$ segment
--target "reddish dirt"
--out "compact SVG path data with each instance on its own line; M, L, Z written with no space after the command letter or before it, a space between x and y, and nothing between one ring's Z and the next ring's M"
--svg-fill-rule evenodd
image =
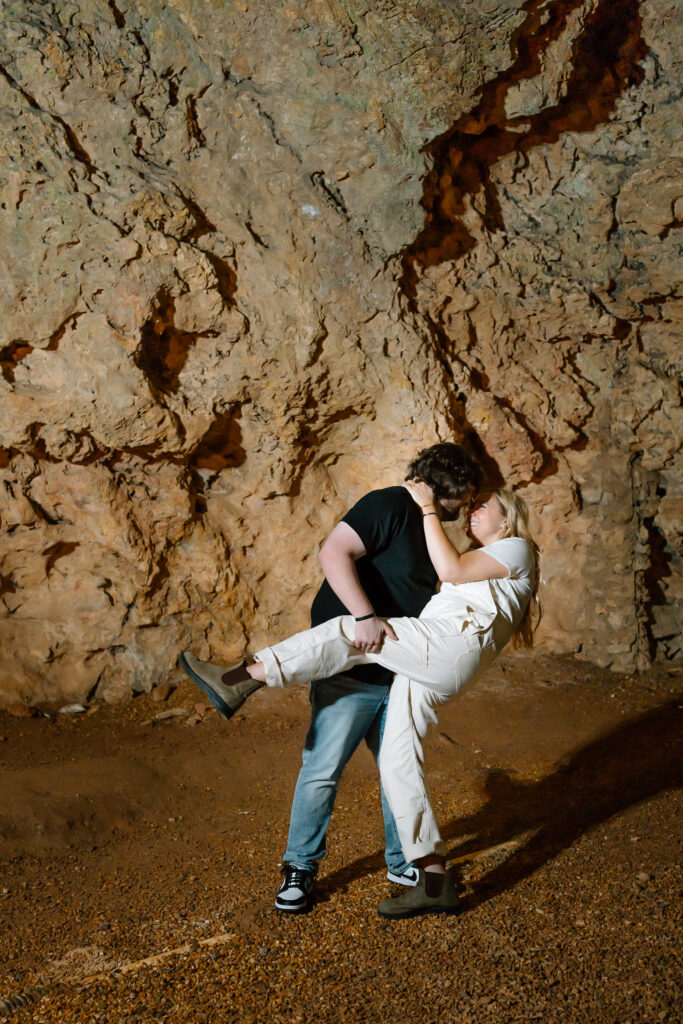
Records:
M462 915L388 923L376 916L376 903L391 891L384 876L377 776L368 751L359 750L342 781L314 909L306 917L282 918L272 906L308 713L306 690L258 692L229 724L208 710L194 726L179 716L148 725L158 712L192 707L202 697L183 681L163 704L144 694L125 705L93 707L86 715L19 718L0 712L0 999L12 1000L27 992L26 1005L0 1014L0 1020L94 1024L200 1024L204 1022L451 1021L458 1024L506 1024L519 1021L655 1024L681 1021L679 936L682 674L658 669L643 677L617 675L571 659L511 657L501 661L486 680L445 707L427 753L432 794L465 897ZM184 950L127 973L116 972L125 963L185 946Z

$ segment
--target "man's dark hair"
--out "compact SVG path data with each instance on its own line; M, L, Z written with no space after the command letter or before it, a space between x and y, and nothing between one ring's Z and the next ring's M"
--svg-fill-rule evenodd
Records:
M480 465L468 451L456 443L442 442L421 451L409 464L406 479L421 480L433 488L435 498L443 498L460 499L466 496L470 488L479 489L483 475Z

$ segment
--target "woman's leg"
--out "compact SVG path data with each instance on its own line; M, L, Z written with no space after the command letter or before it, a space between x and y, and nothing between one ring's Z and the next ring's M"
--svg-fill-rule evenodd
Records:
M309 682L342 674L355 666L369 663L371 658L353 646L354 619L349 616L339 616L310 629L299 632L278 643L265 648L255 653L254 658L257 664L248 666L247 670L252 678L264 681L268 686L277 688Z
M433 866L423 863L424 858L431 860L436 867L441 864L441 838L432 808L424 777L424 759L422 743L430 727L437 723L437 711L447 698L433 690L413 682L404 676L397 676L392 686L379 762L382 784L395 819L405 859L427 867Z
M430 726L436 723L438 706L448 700L446 696L399 675L392 686L385 732L379 760L382 783L395 818L404 856L418 866L418 880L415 887L399 895L379 902L378 913L383 917L398 919L431 913L456 913L462 908L451 873L447 871L440 851L441 840L424 779L423 742Z
M446 619L393 618L389 620L398 638L393 640L385 636L379 653L365 654L354 647L354 619L350 616L340 616L259 651L254 656L258 664L247 669L253 679L264 681L271 687L282 687L311 681L344 672L357 665L375 663L446 696L450 696L471 678L479 665L481 653L478 639L468 632L460 632Z
M364 654L354 646L355 621L350 615L329 620L312 629L300 632L255 654L256 663L248 666L242 664L228 668L199 660L189 651L180 655L180 664L202 689L224 717L229 718L253 692L265 683L270 687L280 687L313 681L344 673L357 665L376 663L446 697L452 695L495 659L496 651L491 632L463 630L461 621L446 617L438 619L394 618L388 620L396 633L396 641L386 635L379 653Z

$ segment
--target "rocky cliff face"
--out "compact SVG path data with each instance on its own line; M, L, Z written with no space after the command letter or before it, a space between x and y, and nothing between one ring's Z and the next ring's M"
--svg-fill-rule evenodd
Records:
M410 0L274 2L270 0L6 0L0 49L2 316L0 410L2 548L0 552L0 700L118 697L168 678L180 649L190 644L201 656L232 657L253 641L303 627L319 571L315 549L347 505L368 488L397 482L416 449L440 439L463 439L481 454L494 481L504 478L530 501L545 554L545 646L622 668L680 656L681 481L673 466L681 435L677 387L682 347L675 255L683 203L675 2L591 0Z

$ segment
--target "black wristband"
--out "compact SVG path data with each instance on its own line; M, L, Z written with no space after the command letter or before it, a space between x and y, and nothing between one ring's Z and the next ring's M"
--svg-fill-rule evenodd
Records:
M434 515L438 515L438 512L426 512L428 513L423 513L423 518L426 518L427 516Z
M360 617L354 617L356 622L360 622L375 617L375 612L370 613Z

